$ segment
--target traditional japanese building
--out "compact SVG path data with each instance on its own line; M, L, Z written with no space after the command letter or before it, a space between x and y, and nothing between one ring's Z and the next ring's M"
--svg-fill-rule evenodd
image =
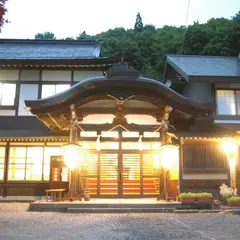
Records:
M240 62L238 58L228 57L177 56L168 55L163 80L159 81L143 77L133 67L117 58L108 58L100 57L100 45L95 41L71 41L53 40L49 41L29 40L0 40L0 193L0 199L28 200L39 198L45 195L45 189L62 188L69 190L69 181L77 193L87 189L92 197L118 198L127 197L161 197L165 198L176 197L181 191L209 191L215 193L223 182L238 187L239 167L237 153L238 110L238 86ZM71 152L67 160L63 150L68 147ZM223 151L223 143L230 144L227 153ZM76 156L74 147L81 149ZM70 176L71 171L75 177Z

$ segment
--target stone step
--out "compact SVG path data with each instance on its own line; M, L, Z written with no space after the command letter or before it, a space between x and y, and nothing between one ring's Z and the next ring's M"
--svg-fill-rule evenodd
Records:
M68 208L66 212L69 213L171 213L176 209L174 208Z
M40 202L36 202L34 203L30 203L30 210L35 211L42 211L40 210L46 211L48 208L50 212L51 210L56 211L56 209L62 209L62 211L66 211L69 208L73 209L74 208L81 209L79 208L86 209L93 209L97 208L97 209L101 208L105 209L109 208L109 209L113 208L134 209L134 208L139 209L148 209L153 208L153 209L157 208L166 209L171 208L175 209L181 204L177 203L163 203L165 204L159 203L146 203L148 204L136 203L123 204L121 203L93 203L87 202L89 203L83 202L71 202L73 203L65 202L46 202L38 203Z

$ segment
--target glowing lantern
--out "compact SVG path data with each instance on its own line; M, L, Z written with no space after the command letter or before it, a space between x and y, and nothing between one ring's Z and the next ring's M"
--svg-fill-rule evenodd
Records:
M82 149L80 145L71 143L71 144L64 145L62 148L63 149L63 153L64 161L66 164L68 168L72 169L76 168L79 164L81 160L82 155L81 153Z
M223 141L222 146L223 150L227 156L229 163L230 169L234 169L236 164L236 160L238 148L238 146L235 140L231 139L230 139Z
M235 141L231 139L227 140L223 141L223 142L222 146L224 151L227 155L236 154L237 150L237 145Z
M165 144L167 145L163 145L160 147L161 151L161 161L162 167L165 169L169 169L178 166L179 156L178 150L178 146L170 144Z

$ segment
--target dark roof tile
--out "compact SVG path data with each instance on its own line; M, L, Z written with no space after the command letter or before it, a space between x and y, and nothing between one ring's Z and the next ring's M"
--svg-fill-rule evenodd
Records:
M185 55L167 55L167 62L176 70L184 74L189 77L193 76L214 77L240 77L240 59L237 57L215 56L205 56Z
M73 40L69 41L67 40L29 40L7 39L0 39L0 59L8 60L15 59L13 60L19 59L23 60L24 59L68 59L79 59L98 58L100 54L100 47L97 41L77 41Z

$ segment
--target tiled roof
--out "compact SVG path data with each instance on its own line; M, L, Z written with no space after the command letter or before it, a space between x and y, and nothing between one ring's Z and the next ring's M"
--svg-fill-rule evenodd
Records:
M193 77L223 77L240 78L240 58L236 57L216 56L206 56L184 55L167 55L167 62L178 72L186 78Z
M18 59L23 60L29 59L27 60L36 59L40 60L43 59L79 59L98 58L100 54L100 47L97 41L87 40L89 41L67 40L31 40L9 39L0 39L0 59L5 60L14 60Z

